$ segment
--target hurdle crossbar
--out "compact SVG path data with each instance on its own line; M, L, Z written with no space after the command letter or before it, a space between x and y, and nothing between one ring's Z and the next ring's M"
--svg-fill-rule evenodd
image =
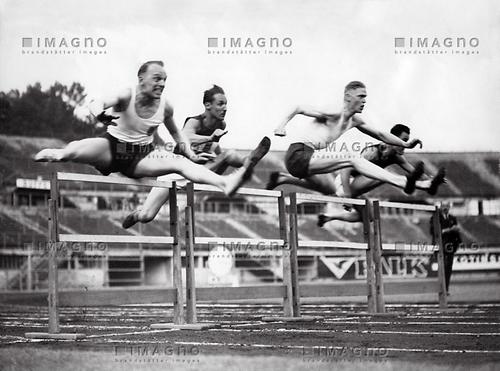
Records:
M172 181L160 181L148 179L133 179L124 177L108 176L75 173L59 172L56 173L57 180L62 181L71 181L84 182L97 183L110 184L131 185L140 186L151 187L172 188Z
M338 197L321 195L301 193L296 193L296 198L297 202L300 201L324 202L330 203L355 205L364 206L366 205L366 201L364 200L349 198Z
M436 206L419 204L405 203L397 202L381 201L377 201L380 207L393 208L404 209L422 211L434 212Z
M260 196L278 198L281 196L281 192L279 191L259 189L241 187L243 188L239 188L237 194L240 195L245 195ZM210 185L200 184L195 184L191 183L194 191L201 191L217 193L222 193L220 189L216 187ZM187 189L187 185L179 187L182 189Z
M234 245L258 246L263 245L279 246L283 246L285 242L283 239L261 239L239 238L228 238L206 237L195 237L195 244L203 244L212 245L219 244L224 246L229 245L229 246Z
M404 244L396 243L382 243L382 250L385 251L403 252L411 254L416 254L420 255L433 254L439 250L439 246L435 244L425 245Z
M367 250L369 246L365 243L359 243L344 241L328 241L306 240L302 240L304 241L299 241L298 246L301 247L318 248L316 247L339 248L352 249Z
M83 242L106 243L123 243L146 244L168 244L170 245L174 243L174 237L152 236L146 236L124 235L102 235L80 234L60 234L59 238L61 242Z

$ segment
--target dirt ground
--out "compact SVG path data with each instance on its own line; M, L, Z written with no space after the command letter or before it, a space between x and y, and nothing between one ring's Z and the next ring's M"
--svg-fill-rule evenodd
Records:
M263 322L261 316L281 316L281 307L274 304L198 304L198 322L216 324L221 327L207 330L152 330L150 324L172 321L172 306L137 306L60 308L61 332L86 333L86 338L77 341L31 340L24 337L25 332L44 332L47 328L48 315L46 307L15 306L0 306L0 357L4 366L16 361L15 354L33 350L56 350L60 352L91 352L121 368L136 369L140 366L162 363L181 364L199 369L202 361L222 355L231 360L243 356L278 358L304 369L319 365L327 366L344 362L365 362L369 364L392 365L399 362L417 366L424 362L432 368L451 367L500 369L500 303L452 304L449 310L440 312L435 304L390 304L386 315L368 315L365 306L360 304L316 304L302 305L302 314L322 317L315 322Z

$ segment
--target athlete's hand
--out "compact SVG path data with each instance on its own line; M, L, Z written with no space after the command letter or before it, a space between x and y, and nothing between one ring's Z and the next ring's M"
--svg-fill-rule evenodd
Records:
M198 164L205 164L210 161L211 161L216 158L216 155L211 153L201 153L199 154L194 154L189 157L190 160Z
M274 130L274 135L277 136L283 137L286 136L286 130L283 128L279 127Z
M226 134L227 134L228 131L226 130L227 131L220 129L216 129L212 135L212 140L217 140L219 139Z
M415 148L418 144L422 149L422 141L419 139L412 139L411 141L407 143L407 147L405 148Z
M118 116L107 115L105 111L103 111L98 115L97 114L96 119L100 122L107 126L110 125L114 126L118 125L114 122L112 120L118 119L120 117Z

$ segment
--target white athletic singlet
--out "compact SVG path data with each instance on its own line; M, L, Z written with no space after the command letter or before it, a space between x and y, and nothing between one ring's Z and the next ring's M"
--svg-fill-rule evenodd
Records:
M113 112L113 116L119 116L119 118L113 121L118 124L116 126L110 125L106 128L108 133L119 140L125 142L142 145L152 143L153 139L153 134L159 125L164 122L164 113L166 100L162 94L158 109L152 117L144 119L138 116L135 109L136 90L132 87L131 92L131 98L128 106L126 110L121 112Z
M300 129L295 131L291 136L292 140L291 142L298 142L306 144L316 150L320 150L327 147L331 143L337 140L340 136L351 128L352 128L352 117L349 121L343 128L338 124L332 126L332 124L321 123L313 119L308 118L307 121L299 123Z

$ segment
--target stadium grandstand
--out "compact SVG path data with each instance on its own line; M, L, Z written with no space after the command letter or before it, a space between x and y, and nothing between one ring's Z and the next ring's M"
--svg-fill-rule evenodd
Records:
M47 261L46 246L48 231L48 205L51 174L56 171L98 174L92 167L70 163L44 164L32 162L31 156L43 147L62 147L64 142L57 139L0 135L0 286L0 290L24 290L43 289L47 287ZM423 160L430 174L443 165L447 170L447 182L434 197L419 191L410 196L395 188L385 185L367 194L371 198L431 205L449 199L462 228L464 243L456 255L453 280L482 279L500 279L500 152L440 153L411 152L406 155L411 162ZM171 284L172 252L162 247L149 244L112 245L84 244L69 250L59 263L59 278L61 287L83 287L94 288L114 286L158 285ZM69 182L61 187L59 224L63 233L164 236L169 227L168 205L164 206L157 218L149 224L138 224L127 231L120 226L123 218L145 200L149 189L129 186ZM238 196L232 199L205 193L196 196L196 235L203 237L238 237L278 239L279 231L276 206L261 198ZM283 276L279 252L270 248L260 251L248 251L245 246L225 247L232 251L232 268L224 275L216 275L209 268L210 251L215 245L195 251L196 278L200 284L239 285L281 281ZM299 248L299 280L310 282L324 282L363 279L365 272L365 256L342 248ZM319 204L300 203L299 208L300 240L314 240L363 242L362 225L339 222L328 223L323 229L316 226L316 215L331 206ZM418 211L391 213L389 209L383 209L384 243L404 242L419 245L430 244L429 215ZM383 275L401 280L437 275L434 257L413 255L409 257L386 252ZM259 164L248 187L264 188L271 171L284 170L283 163L284 152L272 151ZM287 192L304 190L290 185L278 188ZM186 201L179 195L180 207Z

